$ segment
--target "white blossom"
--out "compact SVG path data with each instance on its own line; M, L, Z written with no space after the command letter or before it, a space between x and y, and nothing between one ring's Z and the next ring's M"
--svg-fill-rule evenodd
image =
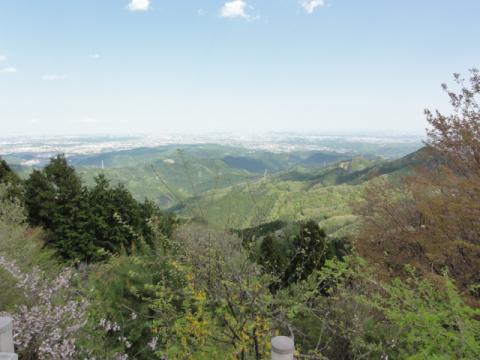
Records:
M76 350L75 343L75 334L85 325L87 301L73 299L70 288L70 284L73 274L72 270L68 268L64 269L55 279L49 281L39 268L35 268L29 273L25 273L20 270L15 262L7 260L4 256L0 256L0 266L9 273L16 281L16 286L23 294L26 300L24 304L18 306L14 314L0 314L12 316L14 323L14 340L17 352L21 353L35 354L40 359L65 360L73 358Z

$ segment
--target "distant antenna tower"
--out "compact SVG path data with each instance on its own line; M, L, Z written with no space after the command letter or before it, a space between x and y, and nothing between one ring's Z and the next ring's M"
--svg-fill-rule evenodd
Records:
M104 169L104 160L101 161L101 167L103 171Z

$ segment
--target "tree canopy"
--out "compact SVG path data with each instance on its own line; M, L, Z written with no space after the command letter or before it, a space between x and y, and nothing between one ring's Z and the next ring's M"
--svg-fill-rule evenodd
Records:
M53 247L65 259L91 262L103 259L108 254L122 253L131 254L137 246L148 245L152 246L153 231L148 222L153 218L169 218L163 223L166 235L170 235L173 220L159 210L157 206L150 201L138 202L123 185L112 186L103 174L99 175L95 180L95 186L90 189L85 186L73 167L68 164L67 160L62 154L50 160L49 164L42 170L35 170L25 182L25 203L27 210L29 223L34 226L42 226L48 231L46 245Z

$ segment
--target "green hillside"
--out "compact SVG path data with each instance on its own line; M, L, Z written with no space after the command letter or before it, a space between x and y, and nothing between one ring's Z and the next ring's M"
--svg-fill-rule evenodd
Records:
M270 151L227 145L211 144L169 145L121 150L115 150L93 154L67 154L68 159L89 186L94 186L94 177L102 173L114 184L123 184L137 200L142 201L147 198L152 200L164 209L180 206L192 198L247 182L256 181L266 176L297 182L301 180L324 186L350 183L352 170L364 169L365 173L354 176L365 178L371 177L370 168L386 161L381 159L397 158L419 144L400 141L392 144L366 143L359 140L327 137L310 143L306 138L289 139L285 145L291 147L291 151ZM47 164L50 153L40 154L32 152L12 152L4 157L21 178L27 178L34 169L40 169ZM324 150L308 150L310 145L326 149ZM102 139L91 139L94 145ZM343 162L342 167L332 165ZM294 150L297 147L305 150Z
M202 219L220 228L243 228L277 220L299 221L307 219L315 219L331 234L342 235L355 225L355 218L351 213L350 204L357 199L365 183L382 175L404 173L426 159L423 150L395 160L385 160L367 155L357 156L351 153L339 153L324 151L297 151L286 153L278 153L221 145L204 144L182 146L181 150L172 145L150 148L140 148L83 156L71 156L69 160L89 186L93 186L95 177L102 173L114 184L123 184L140 202L147 198L168 209L188 218ZM21 172L24 176L27 172L22 166Z
M242 228L261 224L279 219L284 220L290 219L296 221L307 219L315 219L319 221L328 221L330 231L336 230L337 224L334 219L342 225L346 222L351 222L349 203L359 195L361 185L350 185L346 184L326 186L309 181L299 180L284 180L279 177L266 177L260 179L218 190L208 192L199 197L189 200L179 210L180 214L197 218L206 218L209 223L222 228Z
M381 176L396 176L406 173L424 160L424 151L420 150L403 158L392 161L370 160L359 158L345 160L323 168L307 168L300 165L287 171L251 180L221 189L208 191L200 196L190 199L172 209L182 215L187 217L204 219L210 224L220 228L242 229L278 220L285 221L300 221L310 219L316 220L330 235L343 236L355 226L356 219L349 205L357 201L365 185Z
M137 199L142 200L148 198L154 201L164 208L172 207L192 197L198 196L210 190L217 190L247 181L256 180L268 174L274 174L287 171L293 168L313 170L321 168L334 162L351 157L347 154L313 151L301 151L289 153L277 153L218 145L185 145L181 150L174 146L135 149L95 155L91 156L73 157L71 161L89 185L93 185L93 178L102 172L114 183L122 183L130 190Z

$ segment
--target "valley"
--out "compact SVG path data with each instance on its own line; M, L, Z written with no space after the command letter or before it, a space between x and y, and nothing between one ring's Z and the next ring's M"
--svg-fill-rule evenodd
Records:
M326 137L314 142L311 137L290 136L288 141L284 138L276 139L277 151L270 151L252 146L253 140L246 140L239 146L209 143L189 144L169 144L157 146L126 148L135 145L134 138L100 138L80 143L78 138L73 143L63 142L68 159L89 186L93 186L95 177L102 174L114 184L122 184L138 200L150 199L162 208L186 219L202 220L219 229L241 229L277 220L288 221L301 221L313 219L333 237L344 237L355 227L356 219L349 206L357 201L366 183L380 176L395 173L400 173L415 163L414 154L405 155L409 151L421 147L420 139L404 138L378 138L357 136L333 139ZM46 155L50 155L54 146L46 141L40 149L49 149L48 152L17 152L18 148L10 147L10 154L3 155L22 176L27 176L33 168L41 167ZM199 139L208 142L218 141L217 136ZM109 147L115 142L121 148L113 150ZM35 158L39 162L33 166L27 165ZM146 141L137 139L137 144L145 145ZM280 146L289 143L288 150ZM311 150L311 147L324 150ZM90 150L85 151L90 143Z
M337 166L328 168L343 161L350 167L348 173L377 163L399 158L421 147L421 138L414 135L394 137L375 134L331 135L321 135L273 134L263 136L243 136L228 134L209 134L191 137L187 134L161 137L69 137L50 139L20 138L15 141L0 141L0 155L24 178L35 168L41 168L53 156L63 152L88 184L92 185L94 177L102 173L115 184L123 184L139 200L147 198L157 203L164 209L183 207L190 199L203 195L210 196L217 191L219 196L233 186L252 181L253 187L273 181L291 179L293 188L299 188L298 180L321 176L323 185L327 185L330 174L320 170L336 171Z

